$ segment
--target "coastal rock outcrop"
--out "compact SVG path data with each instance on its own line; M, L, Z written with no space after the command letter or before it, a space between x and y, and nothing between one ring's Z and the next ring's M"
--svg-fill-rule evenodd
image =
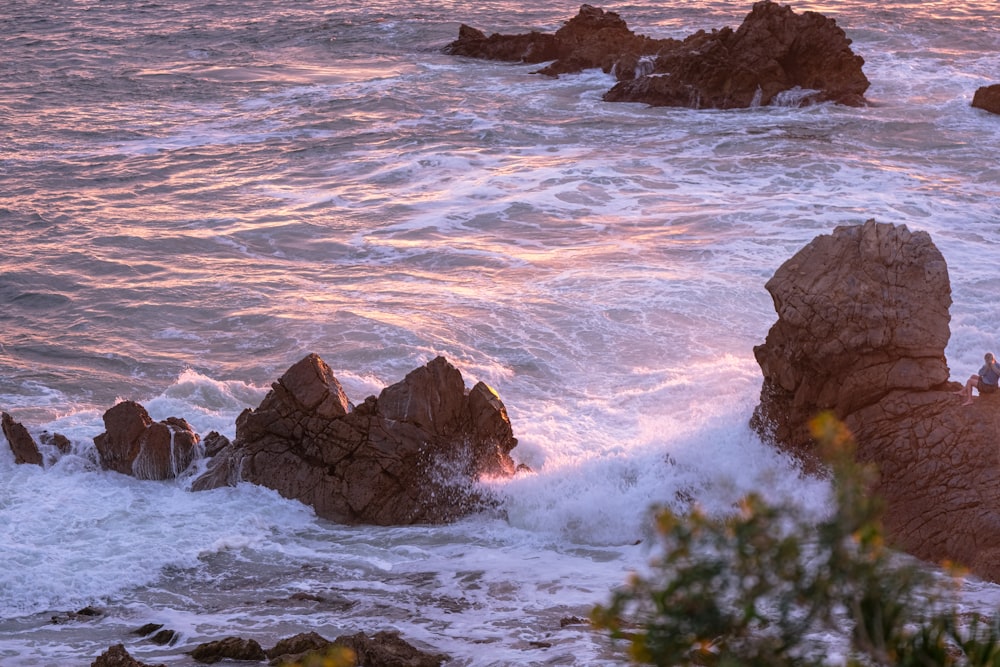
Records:
M138 661L130 655L122 644L118 644L110 647L102 654L91 663L91 667L166 667L162 663L154 666Z
M0 427L8 442L17 464L29 464L42 465L43 459L38 446L26 428L21 423L16 421L4 411L0 417Z
M235 440L213 459L206 473L194 482L194 488L205 489L237 479L265 486L314 507L318 515L338 522L389 525L444 522L491 505L474 483L483 476L512 476L516 466L508 453L517 445L504 406L494 392L481 381L467 392L460 372L441 356L353 408L329 366L317 355L309 354L286 371L256 409L244 411L237 420Z
M133 401L122 401L104 413L103 420L107 431L93 438L102 468L134 476L140 479L161 480L174 478L186 469L198 454L197 448L200 438L185 420L174 417L155 423L144 407Z
M861 462L876 464L881 474L875 491L886 500L885 529L893 545L927 561L957 561L985 578L1000 581L1000 397L980 397L968 408L952 392L961 386L951 381L944 353L949 337L951 293L946 261L926 233L870 220L862 225L838 227L832 234L819 236L783 264L767 284L779 318L754 353L764 375L760 402L750 423L760 434L808 460L814 457L807 422L820 411L831 411L851 429L859 446L856 455Z
M799 105L830 101L848 105L862 105L869 82L862 70L864 60L850 49L851 41L835 21L811 10L798 14L789 7L766 0L756 3L737 31L727 27L707 33L701 30L685 39L654 39L633 33L617 14L587 5L552 36L536 32L525 35L489 35L463 24L457 40L444 47L447 54L531 63L554 61L538 72L553 75L596 68L615 73L618 83L603 96L608 102L640 102L656 106L729 109L772 104Z
M1000 114L1000 84L992 84L994 85L980 87L975 92L971 106L985 110L995 114Z

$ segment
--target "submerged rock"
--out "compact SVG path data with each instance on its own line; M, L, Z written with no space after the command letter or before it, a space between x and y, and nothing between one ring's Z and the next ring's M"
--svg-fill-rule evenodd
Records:
M197 448L200 438L185 420L173 417L155 423L142 405L132 401L124 401L107 410L103 416L106 431L94 438L101 465L105 469L149 480L161 480L174 478L186 469L198 454Z
M584 4L578 14L552 36L534 32L527 35L487 35L464 24L460 29L459 39L445 47L446 54L531 63L553 60L538 72L553 75L595 68L614 73L619 81L603 98L611 102L640 102L656 106L730 109L772 104L799 105L829 101L850 105L862 105L869 82L862 70L864 60L850 49L851 41L833 20L810 10L799 14L788 7L766 0L756 3L737 31L727 27L707 33L700 31L683 40L656 39L634 34L617 14Z
M886 500L885 528L892 545L927 561L957 561L987 579L1000 580L1000 470L997 447L1000 437L1000 395L977 398L973 406L964 408L952 393L960 384L948 382L949 372L944 353L949 337L951 294L946 262L928 234L870 220L861 226L838 227L832 234L819 236L782 265L767 284L778 316L764 343L753 350L764 375L760 402L750 423L761 435L808 460L815 460L807 422L819 412L829 410L848 425L857 440L859 461L876 464L881 473L876 492Z
M4 411L0 417L0 426L14 455L16 464L29 464L42 465L43 459L38 446L26 428L20 423L16 421Z
M490 500L473 486L483 476L511 476L516 470L509 452L517 445L504 406L490 388L480 382L467 392L460 372L440 356L353 409L331 369L318 355L310 354L287 370L256 409L246 411L237 419L235 440L219 454L193 488L205 489L237 479L265 486L312 506L320 516L343 523L371 523L385 525L444 522L491 505Z
M992 85L978 88L975 92L971 106L988 111L995 114L1000 114L1000 84Z

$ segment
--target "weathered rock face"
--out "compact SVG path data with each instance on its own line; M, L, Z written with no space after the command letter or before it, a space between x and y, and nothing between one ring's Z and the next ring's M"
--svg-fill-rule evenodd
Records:
M482 507L487 501L471 487L481 476L510 476L516 468L508 453L516 444L503 404L485 384L479 383L467 394L461 373L443 358L437 358L353 409L329 367L314 353L292 366L278 381L256 410L244 412L237 420L236 440L213 461L205 476L195 481L195 488L209 488L233 477L272 488L284 495L312 506L320 516L344 523L404 524L447 521Z
M154 422L143 406L132 401L123 401L105 412L103 417L106 431L93 439L103 468L149 480L161 480L174 478L186 469L196 456L199 437L185 420L172 417L160 422Z
M15 421L8 413L4 412L0 418L0 425L15 457L15 463L20 464L24 463L42 465L43 459L37 445L26 428L20 423Z
M815 12L796 13L789 7L765 0L754 4L751 12L735 32L727 28L707 34L700 32L687 38L679 47L660 53L651 73L630 81L621 81L604 96L607 101L642 102L656 106L673 106L728 109L771 104L777 101L792 105L830 101L850 105L862 105L869 82L862 71L863 59L851 52L851 41L835 21Z
M765 377L756 419L772 431L777 441L799 447L811 441L806 424L819 410L832 410L842 418L881 399L893 390L924 391L945 384L949 375L943 352L949 337L950 286L945 260L926 234L870 221L861 226L837 228L833 234L818 237L783 264L765 286L772 296L779 319L771 329L764 344L753 349Z
M945 260L925 232L911 233L906 227L868 222L860 226L837 228L832 235L819 236L784 264L767 284L779 318L755 353L764 375L760 402L751 422L755 430L808 460L813 450L806 423L819 412L829 409L850 427L858 443L857 458L877 465L881 473L877 491L887 502L885 527L896 547L934 563L947 559L969 566L981 576L1000 581L1000 410L1000 396L977 398L974 406L964 408L952 393L960 385L948 382L949 371L943 354L949 337L950 286Z
M702 30L684 40L654 39L634 34L617 14L583 4L579 14L553 35L486 35L479 31L462 25L458 40L446 46L445 53L483 58L528 62L555 61L539 72L552 75L596 68L615 73L619 81L603 98L612 102L641 102L656 106L676 106L696 108L739 108L776 103L797 105L830 101L851 105L862 105L869 83L862 70L864 60L850 49L851 42L835 21L815 12L794 13L790 8L767 0L757 3L736 32L729 27L707 33ZM638 66L644 57L653 63L651 68Z
M995 114L1000 114L1000 84L981 87L976 91L971 106L988 111Z

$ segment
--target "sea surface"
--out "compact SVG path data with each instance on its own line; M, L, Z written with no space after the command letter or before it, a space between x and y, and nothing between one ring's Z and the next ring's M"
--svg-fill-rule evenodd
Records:
M821 11L847 32L872 84L863 109L829 105L720 111L658 108L601 101L613 78L597 70L553 79L534 74L538 66L468 60L442 54L463 23L491 32L554 31L579 11L577 3L318 0L3 0L0 16L0 406L37 434L53 430L71 438L73 453L41 466L16 466L5 445L0 456L0 666L83 666L117 642L142 661L189 667L186 649L235 633L268 646L304 630L328 637L391 629L421 648L449 654L453 665L620 665L626 660L606 637L577 622L650 559L650 507L698 505L722 514L749 490L822 514L829 504L827 483L808 478L747 428L762 382L753 352L777 317L764 284L779 266L815 236L872 219L928 232L948 262L954 301L947 361L957 381L978 369L984 350L1000 351L1000 117L969 107L976 88L1000 81L1000 5L995 0L794 2L793 9ZM490 485L503 500L503 515L475 516L444 527L353 528L318 519L311 509L250 485L192 494L189 477L169 482L141 481L95 468L92 437L103 431L102 413L121 399L139 400L156 419L183 416L204 436L212 429L233 437L238 412L257 405L283 371L311 351L322 356L356 403L441 354L460 369L469 386L482 379L500 393L520 443L512 455L534 472ZM608 5L638 34L670 38L741 23L751 2L662 0ZM1000 587L968 580L962 603L988 612L1000 605ZM159 646L130 633L148 622L177 632L173 646ZM90 606L96 618L70 614Z

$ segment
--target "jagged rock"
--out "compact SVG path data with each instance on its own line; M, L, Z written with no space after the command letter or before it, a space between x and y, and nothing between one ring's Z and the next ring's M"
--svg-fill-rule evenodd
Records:
M789 7L765 0L755 4L736 32L727 27L711 33L700 32L687 38L678 47L659 53L651 73L629 81L621 81L603 96L607 102L641 102L656 106L729 109L771 104L778 101L794 106L830 101L848 105L862 105L869 82L862 70L864 60L850 49L851 41L833 20L815 12L796 13Z
M190 656L196 661L204 663L214 663L223 660L264 661L267 657L259 643L252 639L246 639L238 637L228 637L223 639L200 644L194 650L190 652Z
M185 420L173 417L155 423L142 405L132 401L124 401L111 408L103 415L106 431L93 439L103 468L134 476L140 479L161 480L174 478L190 464L198 453L197 448L200 438Z
M971 106L988 111L995 114L1000 114L1000 84L993 85L977 88Z
M760 433L807 460L815 460L806 422L826 409L848 424L858 442L857 459L878 465L881 475L875 491L886 500L885 529L894 546L933 563L948 560L969 566L980 576L1000 581L1000 469L996 443L1000 440L1000 395L977 398L973 406L965 408L952 392L961 386L950 381L944 351L949 338L951 294L946 262L927 234L869 220L861 226L839 227L830 235L820 235L781 266L766 286L773 298L778 320L754 352L764 374L761 399L750 424Z
M4 434L15 457L15 463L20 464L25 463L29 464L42 465L43 459L36 443L26 428L20 423L16 421L4 411L0 417L0 425Z
M398 633L383 631L369 637L362 633L338 637L333 643L337 646L343 646L350 649L355 653L357 665L367 667L438 667L450 658L446 655L427 653L417 649L399 637Z
M107 648L109 649L91 663L91 667L166 667L162 664L152 666L134 659L126 650L122 644L118 644Z
M239 416L235 441L214 460L205 476L195 480L194 488L211 488L214 483L235 477L274 489L286 497L297 499L313 507L320 516L343 523L369 523L389 525L447 521L489 505L489 501L471 486L481 476L511 476L516 468L508 453L516 444L505 409L497 396L482 382L466 393L461 373L441 356L407 375L404 380L369 398L353 409L330 368L314 353L290 367L255 410L248 410Z
M595 68L614 73L619 81L603 98L613 102L641 102L656 106L677 106L697 108L741 108L778 102L792 106L829 101L851 105L862 105L869 82L862 70L864 60L850 49L851 41L833 20L810 10L799 15L787 7L766 0L756 3L739 28L697 32L684 40L651 38L633 33L618 14L583 4L579 13L552 36L535 32L525 35L490 35L463 25L458 39L445 47L445 53L472 57L533 63L554 60L538 72L553 75Z
M678 44L677 40L670 39L658 40L633 33L618 14L585 4L580 7L578 15L568 21L554 35L535 32L519 35L492 34L488 38L483 32L465 25L460 26L458 39L445 47L444 51L448 54L486 59L530 63L552 62L538 73L554 76L582 71L586 69L599 68L606 72L614 70L621 76L623 72L634 72L637 59L644 55L651 55L668 46Z

